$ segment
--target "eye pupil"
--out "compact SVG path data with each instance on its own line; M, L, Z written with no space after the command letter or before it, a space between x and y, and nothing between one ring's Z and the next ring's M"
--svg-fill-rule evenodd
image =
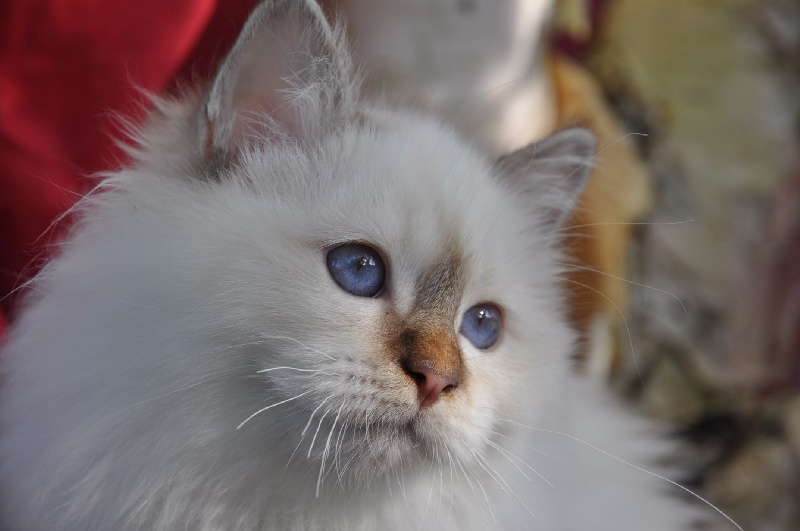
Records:
M329 251L326 258L326 263L332 278L340 288L351 294L362 297L372 297L378 294L384 285L386 272L382 258L376 250L366 245L353 243L340 246Z
M479 349L485 349L490 347L496 343L499 338L502 325L502 316L498 307L490 303L483 303L472 307L465 312L462 321L459 332Z

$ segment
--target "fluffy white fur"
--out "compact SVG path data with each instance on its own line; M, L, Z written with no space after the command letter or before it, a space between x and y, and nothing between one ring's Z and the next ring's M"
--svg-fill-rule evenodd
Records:
M602 393L568 374L574 337L564 321L558 224L579 193L591 140L584 131L568 131L495 164L443 126L411 112L372 108L359 103L345 50L314 3L282 1L261 5L205 97L163 104L144 133L131 167L109 177L82 207L82 216L60 254L32 284L26 307L0 353L4 369L0 403L0 525L15 530L158 529L390 529L675 530L687 528L696 512L669 497L672 485L623 464L564 435L577 436L649 469L665 446L647 435L645 425L622 414ZM465 278L459 314L476 303L490 300L503 307L505 323L500 343L484 353L459 336L467 378L456 390L420 412L414 383L387 354L382 324L387 312L402 316L412 310L417 280L436 263L455 254ZM335 284L325 266L325 252L337 243L368 242L383 252L388 268L387 295L366 299L349 295Z

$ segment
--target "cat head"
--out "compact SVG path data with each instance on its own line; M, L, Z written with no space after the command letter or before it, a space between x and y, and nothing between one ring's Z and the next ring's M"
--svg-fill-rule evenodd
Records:
M259 5L193 116L191 147L184 156L193 170L167 179L157 175L137 203L139 212L149 205L163 217L158 231L184 274L174 282L203 299L183 320L218 342L226 337L225 362L251 376L235 396L203 405L204 415L217 408L231 422L229 437L247 441L248 448L270 443L272 453L299 448L313 460L323 460L334 451L350 462L349 471L392 471L446 456L470 461L512 412L543 414L567 367L573 338L564 320L560 280L562 272L559 232L583 186L594 145L593 136L581 129L566 130L495 161L435 120L412 111L377 107L358 101L358 81L339 30L331 29L315 2L281 0ZM218 364L219 351L206 350L192 365Z

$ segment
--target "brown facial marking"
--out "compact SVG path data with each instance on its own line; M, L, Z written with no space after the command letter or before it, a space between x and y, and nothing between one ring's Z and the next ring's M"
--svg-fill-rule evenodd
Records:
M452 322L455 316L463 290L464 281L460 257L454 251L450 251L441 260L425 271L417 280L415 288L416 295L411 313L412 319L415 313L431 314L430 317L440 317Z
M427 407L436 402L442 393L454 390L461 383L462 375L462 363L460 350L453 334L444 332L439 328L434 328L417 333L410 331L403 332L400 343L403 347L400 354L399 364L408 376L417 384L418 392L418 398L422 407Z
M462 366L460 350L454 334L446 332L438 328L434 328L417 332L407 329L401 336L400 344L402 349L401 360L411 368L427 368L445 377L457 380L460 378Z
M459 253L449 252L439 261L426 270L417 280L415 288L416 293L411 310L404 318L392 314L387 325L391 331L389 335L389 348L400 367L417 385L420 404L423 408L434 404L441 394L452 390L464 382L464 367L454 325L464 284Z

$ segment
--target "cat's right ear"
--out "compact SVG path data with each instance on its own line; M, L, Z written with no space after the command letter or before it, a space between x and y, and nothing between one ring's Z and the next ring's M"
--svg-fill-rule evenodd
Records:
M230 159L243 148L259 143L281 141L289 139L302 142L316 138L328 128L335 127L338 119L349 110L356 98L356 78L351 72L350 61L341 32L331 28L318 4L313 0L264 0L252 13L230 53L224 60L199 110L198 117L198 143L204 161Z
M574 209L591 171L596 147L595 136L585 128L571 128L559 131L535 143L500 158L495 165L500 178L518 193L530 198L529 204L535 207L538 216L544 224L553 229L559 228Z

